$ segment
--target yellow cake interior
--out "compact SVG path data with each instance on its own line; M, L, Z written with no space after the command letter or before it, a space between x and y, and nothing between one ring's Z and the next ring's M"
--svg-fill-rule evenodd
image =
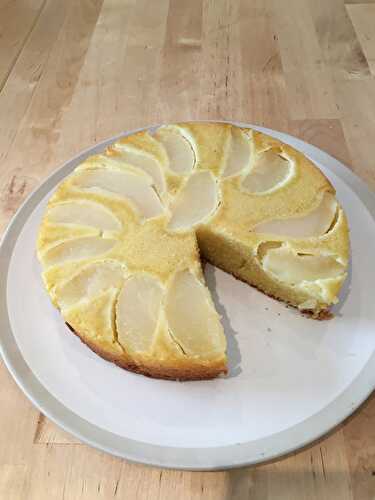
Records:
M53 303L74 332L95 352L125 368L155 377L187 380L212 378L227 371L226 342L222 326L202 274L201 257L269 295L286 302L317 317L324 315L338 299L338 294L346 276L349 256L349 235L346 217L336 198L334 188L320 170L303 155L292 148L262 133L222 123L183 123L159 127L155 132L140 132L117 141L101 154L89 157L64 180L50 199L38 234L37 251L43 270L43 280Z

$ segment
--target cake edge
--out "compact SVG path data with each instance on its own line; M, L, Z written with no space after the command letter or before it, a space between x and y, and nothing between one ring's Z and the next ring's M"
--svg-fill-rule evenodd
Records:
M230 271L222 269L222 268L205 256L204 256L201 261L203 269L207 263L222 270L223 272L227 273L237 280L245 284L254 288L264 295L269 297L285 305L286 308L292 308L296 310L299 314L304 316L309 319L320 321L324 321L332 319L336 316L334 314L329 307L317 311L306 309L299 309L296 305L291 302L285 300L272 294L266 292L256 285L247 281L234 273Z
M190 381L209 380L217 378L221 374L226 375L228 371L227 363L218 363L214 364L210 367L196 366L190 369L185 368L159 367L149 367L144 364L138 364L129 360L124 359L109 353L86 338L74 329L69 323L65 322L70 331L76 335L81 341L85 345L96 354L103 359L114 364L123 369L134 373L139 374L155 379L178 381Z

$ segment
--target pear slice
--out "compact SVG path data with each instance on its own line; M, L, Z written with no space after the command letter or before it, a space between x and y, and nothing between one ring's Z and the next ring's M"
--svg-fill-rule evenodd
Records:
M147 174L151 177L156 188L161 195L166 191L166 182L160 165L156 158L128 145L117 142L112 145L113 149L118 152L122 156L114 160L120 161L121 160L125 163L136 167Z
M238 174L249 165L251 152L250 138L239 129L237 127L233 127L231 131L231 138L230 147L223 175L224 178Z
M121 224L115 216L108 210L96 203L84 201L71 201L58 204L53 206L48 209L48 220L50 223L63 224L73 224L94 227L102 231L119 231L121 228Z
M69 261L73 261L85 259L102 255L108 252L113 248L117 241L112 239L106 239L94 236L95 237L84 237L73 239L69 239L50 248L42 255L43 264L48 267L54 265L61 264Z
M192 174L176 197L171 208L171 217L168 227L171 230L183 230L188 229L200 223L205 222L207 218L214 213L217 208L219 202L218 195L218 186L212 173L208 171L197 171Z
M188 174L193 170L196 162L195 153L189 141L176 129L164 128L163 127L158 129L154 137L163 144L169 158L169 167L175 174Z
M291 175L291 162L270 149L270 150L265 151L256 156L254 163L250 171L242 182L242 187L249 192L260 194L271 191L282 186Z
M125 349L131 352L146 352L150 350L152 345L158 322L163 291L162 287L157 279L151 276L139 274L131 277L126 280L118 298L116 309L116 323L118 335L118 340Z
M217 313L214 308L207 288L189 271L187 270L176 273L169 287L166 297L166 315L171 335L181 348L184 353L189 356L211 356L224 354L226 344L222 326Z
M321 202L319 206L306 215L301 217L293 217L285 219L271 220L259 224L253 229L257 233L264 233L296 238L302 238L317 237L326 233L331 227L337 211L337 202L333 193L325 192L322 197Z
M99 189L112 193L128 200L137 210L140 215L147 219L161 215L164 211L162 204L157 194L153 188L152 183L149 177L143 174L139 175L129 171L121 171L102 169L94 169L80 172L76 175L73 181L76 186L82 189L94 191Z
M116 290L120 289L124 278L124 270L119 263L109 261L107 262L96 262L88 266L83 269L71 279L67 282L57 287L55 292L58 304L62 310L76 305L81 299L89 300L112 288Z
M332 256L320 256L295 254L292 250L286 247L277 248L269 250L264 257L262 263L265 271L271 273L281 281L291 284L296 284L305 281L312 281L330 278L334 278L342 274L345 270L344 266L340 264Z
M117 291L113 289L108 290L92 298L88 301L81 301L75 306L70 307L62 311L64 319L68 324L86 343L88 341L91 348L96 347L100 352L104 352L108 355L117 357L123 355L123 350L116 340L116 334L113 321L114 311L117 295Z

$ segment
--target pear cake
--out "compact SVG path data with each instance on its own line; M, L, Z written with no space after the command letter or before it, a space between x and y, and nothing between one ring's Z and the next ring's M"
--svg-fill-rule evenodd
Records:
M43 281L53 303L58 308L69 327L96 353L126 369L157 378L188 380L209 379L227 371L226 342L221 322L204 280L200 257L267 294L318 318L326 317L330 306L338 301L338 294L346 276L349 254L349 233L346 217L335 196L334 188L320 170L302 154L291 147L259 132L224 123L197 123L166 124L153 131L142 131L118 140L102 153L86 158L59 186L50 199L38 234L37 251L43 270Z

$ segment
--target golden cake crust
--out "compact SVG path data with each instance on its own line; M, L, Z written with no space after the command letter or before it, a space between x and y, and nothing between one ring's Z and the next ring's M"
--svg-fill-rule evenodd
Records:
M66 323L69 329L86 345L95 353L104 359L115 364L120 367L129 371L147 376L152 378L168 380L190 381L197 380L207 380L215 378L222 374L224 375L228 372L225 359L205 365L199 362L193 363L190 362L186 367L181 361L176 361L168 366L159 363L149 364L136 363L125 356L116 355L101 347L99 345L78 332Z
M267 294L319 319L329 317L329 307L335 303L346 274L350 252L348 223L344 211L336 200L334 187L319 169L305 156L282 142L258 132L228 124L196 122L161 126L155 133L139 132L119 140L102 153L87 158L60 185L49 201L38 235L37 250L43 269L43 280L53 303L60 311L69 328L98 355L128 370L156 378L186 380L211 379L227 371L224 333L203 278L200 257Z

